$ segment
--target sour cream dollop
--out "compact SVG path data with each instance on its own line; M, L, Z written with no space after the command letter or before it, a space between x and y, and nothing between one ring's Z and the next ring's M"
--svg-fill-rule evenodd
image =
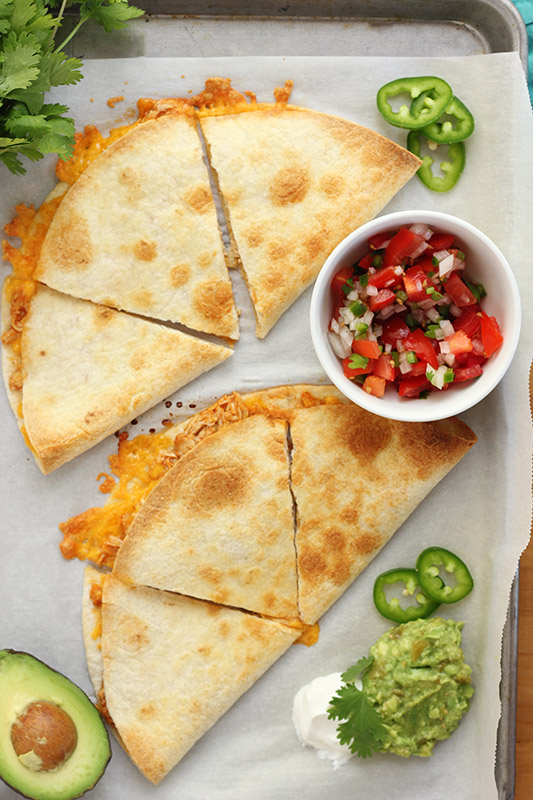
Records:
M331 699L342 685L341 673L333 673L326 676L318 677L303 687L296 693L293 704L293 720L298 738L304 746L314 747L319 757L323 759L330 759L335 769L348 761L352 754L347 745L341 745L337 737L336 729L339 721L328 718L328 711Z

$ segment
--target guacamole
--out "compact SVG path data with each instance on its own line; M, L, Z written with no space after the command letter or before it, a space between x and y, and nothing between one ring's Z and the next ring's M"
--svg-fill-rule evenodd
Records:
M461 631L463 623L434 617L411 621L388 630L370 649L369 653L373 658L372 666L364 673L363 684L368 700L376 709L384 721L387 733L379 749L407 757L411 755L430 756L435 742L448 738L456 728L469 707L469 702L474 692L471 683L471 668L465 663L461 643Z

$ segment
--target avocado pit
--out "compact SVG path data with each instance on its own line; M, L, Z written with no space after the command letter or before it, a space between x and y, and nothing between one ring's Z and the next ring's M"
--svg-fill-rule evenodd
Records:
M77 743L77 731L71 716L59 706L51 702L43 701L36 701L27 706L24 712L18 716L11 728L11 739L14 750L24 766L33 771L53 772L57 770L65 763L75 750Z

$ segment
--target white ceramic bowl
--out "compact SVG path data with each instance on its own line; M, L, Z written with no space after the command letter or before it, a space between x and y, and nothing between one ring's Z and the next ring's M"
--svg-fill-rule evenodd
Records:
M435 211L412 210L393 213L379 217L365 224L347 236L328 257L315 283L310 309L310 319L313 344L321 365L331 381L346 397L372 413L393 419L408 421L427 421L440 419L459 414L478 403L491 392L505 374L513 358L518 342L521 318L520 298L516 281L507 260L493 242L481 231L469 223L451 215ZM389 387L382 398L370 395L344 376L341 361L332 350L327 335L333 304L330 284L334 275L343 267L352 265L366 253L368 237L386 230L394 230L417 222L424 223L439 231L453 233L467 258L467 275L485 286L488 295L482 301L482 309L498 320L504 340L500 348L485 364L483 374L474 380L455 386L444 392L434 391L426 398L400 398L396 390Z

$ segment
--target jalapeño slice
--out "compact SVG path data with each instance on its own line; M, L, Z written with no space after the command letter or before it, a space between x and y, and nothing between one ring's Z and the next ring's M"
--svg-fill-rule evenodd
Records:
M423 589L416 570L409 568L399 568L390 570L379 575L375 582L373 594L374 600L377 610L386 618L398 623L404 623L415 619L426 618L437 609L440 603L428 595ZM388 601L385 587L397 584L401 587L397 590L397 594L412 599L414 603L403 607L398 596L394 596Z
M463 561L457 556L445 548L439 547L429 547L420 554L417 561L417 568L420 584L425 591L435 602L448 604L456 602L467 596L472 590L474 583L471 574ZM453 576L455 584L451 585L445 582L446 575ZM444 576L440 571L443 566Z
M449 191L458 181L463 171L466 160L465 146L463 142L458 142L442 145L447 148L446 160L441 161L440 168L445 175L441 176L433 174L432 166L435 160L429 155L421 157L422 139L427 138L422 131L410 130L407 139L407 148L415 155L422 158L422 165L418 170L416 174L419 178L429 189L439 192Z
M453 96L444 113L440 118L433 122L422 128L422 133L430 140L439 143L450 143L462 141L466 139L473 133L475 125L473 115L465 105L457 97Z
M421 76L396 79L384 85L379 89L376 100L378 109L387 121L394 126L413 130L421 128L437 120L445 110L453 96L452 90L448 83L442 79L434 76ZM398 111L393 110L389 99L407 94L411 97L410 105L402 104Z

